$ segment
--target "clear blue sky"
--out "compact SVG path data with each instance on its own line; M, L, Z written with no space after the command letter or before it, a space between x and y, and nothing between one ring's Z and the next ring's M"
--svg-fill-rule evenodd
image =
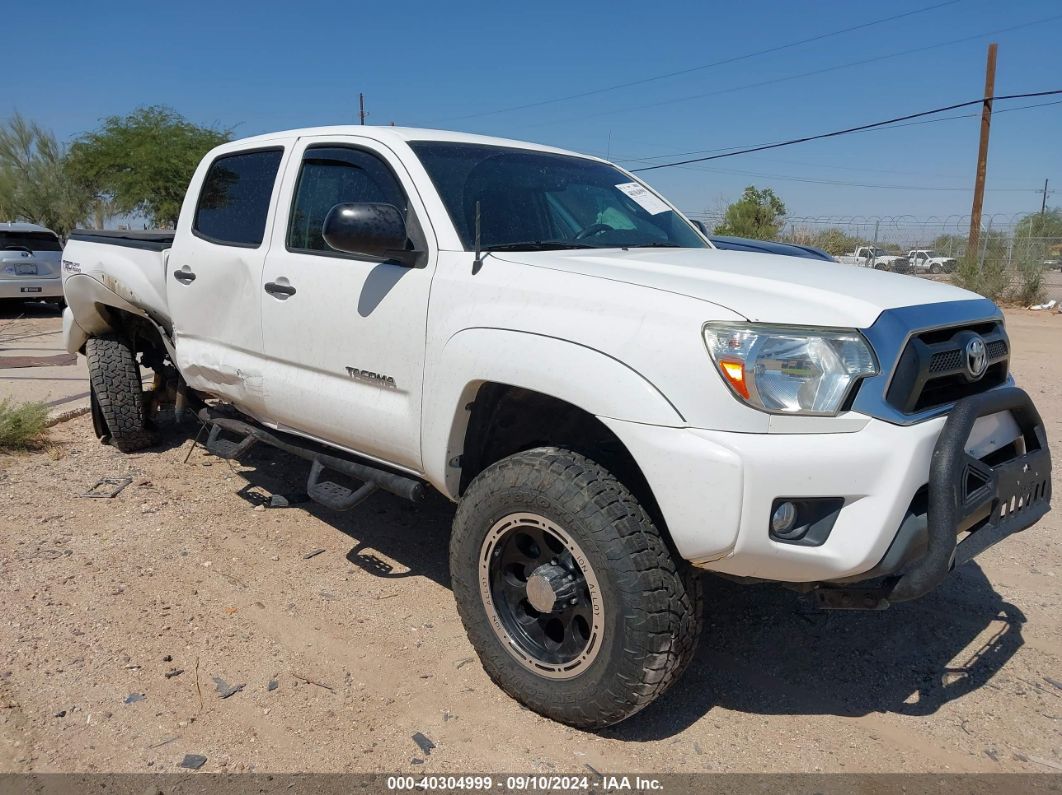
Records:
M170 3L112 2L95 5L56 0L13 4L5 10L4 55L9 77L0 98L0 117L18 111L68 139L94 127L102 117L147 104L168 104L195 122L233 127L237 136L293 127L356 122L359 90L365 92L370 123L442 127L531 140L604 155L636 168L634 159L766 142L850 126L975 98L982 92L987 41L1000 42L996 94L1062 89L1062 4L1057 0L967 0L798 47L634 86L508 112L495 111L696 67L933 5L941 0L704 3L582 3L545 0L519 7L501 2L368 3L219 1ZM719 207L750 183L774 188L795 216L909 215L921 217L969 213L979 118L964 118L827 140L713 162L707 167L656 170L643 176L690 212ZM1062 190L1062 104L996 115L992 129L986 213L1038 211L1044 177ZM802 180L899 186L903 189L806 182ZM986 34L1050 17L1059 17L1012 31ZM1058 97L996 105L1006 107L1062 99ZM1047 204L1062 204L1057 192Z

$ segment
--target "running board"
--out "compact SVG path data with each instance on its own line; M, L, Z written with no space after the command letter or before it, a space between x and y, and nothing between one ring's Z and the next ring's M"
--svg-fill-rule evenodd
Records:
M325 468L318 459L314 459L311 467L306 490L309 497L316 502L337 511L351 510L377 490L376 484L372 482L366 482L354 491L332 481L322 481L320 477Z
M215 424L211 428L204 446L212 455L229 460L236 459L254 445L257 440L252 434L248 434L240 441L233 441L229 439L221 438L222 427Z
M307 488L308 497L333 510L341 511L353 509L379 488L403 498L416 502L422 500L426 493L425 484L419 480L365 464L325 451L325 447L293 435L275 431L245 420L224 415L209 407L199 410L198 417L210 430L207 442L208 451L222 458L232 459L242 454L259 441L312 462ZM358 489L351 489L321 477L325 470L337 472L363 484ZM223 432L240 438L236 440L222 438Z

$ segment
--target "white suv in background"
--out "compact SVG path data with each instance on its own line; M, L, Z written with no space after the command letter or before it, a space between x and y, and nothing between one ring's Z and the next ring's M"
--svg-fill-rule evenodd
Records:
M29 223L0 223L0 300L46 300L65 306L61 275L61 260L62 244L56 233L44 227Z

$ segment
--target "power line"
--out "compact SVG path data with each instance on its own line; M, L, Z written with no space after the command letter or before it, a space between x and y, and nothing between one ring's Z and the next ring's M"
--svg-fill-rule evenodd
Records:
M775 180L848 187L855 187L881 189L892 189L910 191L924 190L933 191L970 191L970 186L955 187L888 184L876 184L778 174L765 173L745 170L712 168L693 165L680 167L685 169L720 174L728 174L757 177ZM1041 188L987 188L986 190L997 192L1026 192L1041 193Z
M1062 94L1062 89L1034 92L980 98L934 109L901 116L890 119L815 135L807 136L725 152L684 160L646 166L630 170L634 172L639 172L679 166L768 150L818 140L836 137L882 127L906 121L975 105L981 105L988 101L1001 101L1013 99L1049 96Z
M451 117L443 121L453 121L470 119L527 109L592 96L706 70L781 51L920 14L958 3L963 0L948 0L936 4L864 23L776 46L696 66L626 82L589 90L569 95L455 117Z
M745 147L732 146L718 148L672 153L664 155L636 156L617 158L613 162L634 162L650 164L654 161L674 157L722 152L731 152ZM859 129L852 132L870 132L930 124L962 119L979 117L981 113L966 113L931 119L924 119L895 124L887 127L875 127L868 129ZM831 164L800 163L793 161L787 161L795 165L805 165L817 168L823 167L857 171L904 174L919 174L923 172L909 172L875 169L847 168ZM1057 105L1062 104L1062 99L1048 102L1037 103L996 110L995 115L1011 112ZM940 175L952 177L954 175Z
M536 128L586 119L613 115L665 106L768 86L842 70L849 68L925 52L929 50L946 47L999 35L1021 29L1035 26L1062 19L1062 15L1055 15L1000 29L980 33L945 41L893 52L804 72L741 85L638 105L629 105L619 108L546 121L524 126L530 128Z
M758 177L775 180L836 186L913 191L970 191L970 186L955 187L890 184L878 184L855 182L763 173L752 171L729 169L710 169L704 167L696 169L713 173ZM1041 188L994 188L986 189L998 192L1022 192L1041 193Z

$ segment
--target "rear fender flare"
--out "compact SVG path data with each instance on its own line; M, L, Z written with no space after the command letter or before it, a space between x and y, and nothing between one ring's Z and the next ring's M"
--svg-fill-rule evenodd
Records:
M88 274L76 274L67 278L64 284L64 292L67 305L63 317L63 329L64 345L69 353L83 352L85 343L90 338L116 331L106 307L142 317L154 326L172 361L176 361L174 346L165 329L143 309L134 304Z

